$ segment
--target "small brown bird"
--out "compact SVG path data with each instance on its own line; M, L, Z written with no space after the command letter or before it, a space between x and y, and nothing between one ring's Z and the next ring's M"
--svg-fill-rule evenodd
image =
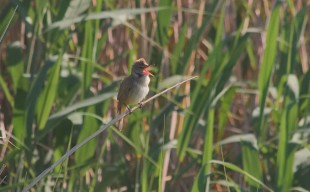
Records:
M147 70L147 69L150 65L143 58L139 58L141 59L136 60L132 68L131 73L130 75L123 80L120 86L119 91L117 96L118 104L118 112L121 113L126 109L130 110L129 105L135 104L139 104L138 103L142 105L141 101L146 97L149 91L149 87L148 86L150 81L150 77L148 76L152 76L154 75ZM123 119L121 119L119 124L119 128L122 132L123 124Z

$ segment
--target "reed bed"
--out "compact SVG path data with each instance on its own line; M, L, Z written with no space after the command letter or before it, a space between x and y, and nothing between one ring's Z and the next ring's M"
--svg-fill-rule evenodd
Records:
M309 57L310 49L309 1L303 0L298 1L220 0L157 0L118 1L86 0L56 1L51 0L19 1L7 1L3 0L0 9L0 164L0 191L208 191L310 191L310 147L309 143L310 85ZM152 65L152 73L156 74L151 80L149 98L178 83L191 77L198 77L151 100L140 110L136 110L125 119L125 132L118 131L116 126L101 129L119 115L116 111L116 96L120 82L129 72L134 61L142 56ZM88 139L93 133L98 133L92 140Z

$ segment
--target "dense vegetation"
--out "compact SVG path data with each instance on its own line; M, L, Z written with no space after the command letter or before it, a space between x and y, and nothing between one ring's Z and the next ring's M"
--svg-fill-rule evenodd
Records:
M117 130L117 126L111 126L78 150L44 177L38 177L38 182L30 191L230 191L310 191L310 147L309 143L310 123L310 48L309 1L215 0L165 0L151 1L73 0L69 1L53 0L13 1L2 0L0 8L0 105L1 130L0 151L0 191L20 191L74 146L82 141L116 116L116 96L120 80L129 73L134 60L142 57L154 65L149 97L191 76L198 75L197 79L190 81L150 102L143 109L135 111L125 119L126 130L122 133Z

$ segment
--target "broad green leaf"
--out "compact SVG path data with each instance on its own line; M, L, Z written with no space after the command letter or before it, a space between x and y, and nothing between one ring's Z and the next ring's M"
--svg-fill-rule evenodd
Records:
M89 59L92 61L94 60L93 55L94 38L95 32L94 34L93 28L94 26L92 21L86 21L85 26L85 36L83 44L82 53L82 57L85 58ZM83 76L82 77L82 97L80 98L84 99L87 96L89 92L89 88L91 84L93 71L94 66L89 64L85 61L81 61L81 71Z
M179 157L181 161L184 159L187 148L193 131L197 124L200 117L211 101L210 101L214 93L211 93L211 89L210 84L214 83L215 86L214 80L215 78L209 81L207 85L203 84L207 70L210 69L210 65L214 62L216 56L216 52L212 51L209 56L205 63L203 64L203 68L201 69L199 78L192 91L191 92L191 99L192 103L190 105L190 111L195 111L196 115L189 115L185 116L184 124L183 125L183 129L180 134L178 140L178 145L177 150ZM177 74L182 74L186 71L186 66L192 54L193 50L195 50L199 41L201 35L210 21L210 17L205 17L202 25L193 36L190 41L188 46L185 47L184 55L181 60L183 62L178 66ZM212 13L215 14L217 10L215 8L222 2L214 2L210 8L214 8Z
M136 15L146 13L153 11L157 11L166 9L168 8L162 7L154 7L152 8L146 8L126 9L122 9L111 11L105 11L98 13L90 13L77 17L69 19L58 21L49 26L46 30L47 31L49 31L55 28L59 28L61 29L69 27L72 24L77 23L83 21L91 20L104 19L112 18L117 19L121 16L124 16L129 17L132 15Z
M116 96L118 94L115 92L110 92L112 93L107 93L101 94L97 96L91 97L79 102L67 107L60 111L54 114L49 117L49 120L53 120L54 119L66 117L69 114L79 109L87 107L104 101L111 98L112 97Z
M14 100L9 90L9 89L2 76L0 74L0 85L3 91L6 98L12 107L14 106Z
M205 175L205 169L206 165L205 165L203 166L202 166L199 172L195 178L191 191L193 192L197 192L206 191L206 185L205 185L207 181L208 177L210 177L210 175Z
M171 59L171 68L172 74L176 74L178 66L180 62L181 54L184 48L186 40L186 33L188 29L188 28L187 24L184 24L179 34L179 36L177 44L175 45L173 53Z
M277 38L279 30L280 17L280 13L281 3L280 4L278 0L274 6L274 7L270 16L267 28L267 32L265 41L266 45L264 50L262 62L259 73L258 82L259 94L260 116L260 122L259 129L258 133L262 136L260 137L259 137L261 141L265 139L266 133L266 129L264 126L265 119L263 114L265 106L265 103L270 82L271 75L277 53Z
M216 160L211 160L210 163L215 164L223 165L224 166L232 170L240 173L244 175L245 176L246 176L254 182L261 186L267 191L272 191L270 192L274 191L266 185L260 180L244 170L243 170L235 165L230 163Z
M178 151L181 161L185 157L185 153L191 137L191 135L196 126L201 115L208 112L210 106L214 106L214 101L217 101L219 97L216 96L220 95L226 92L224 87L227 82L232 71L233 67L236 63L239 57L243 52L245 48L245 44L248 37L247 34L239 39L237 46L233 48L224 54L224 56L218 53L217 51L221 51L217 47L210 53L209 58L204 65L204 67L201 71L200 79L199 79L197 84L194 88L191 94L191 101L193 101L190 107L190 111L194 111L197 113L192 116L188 116L185 118L184 129L179 137L178 146ZM212 75L206 86L203 84L204 74L208 68L212 70L208 67L213 63L217 61L221 63L220 65L214 65L212 72L215 75Z
M68 119L75 125L82 125L83 123L83 117L82 115L84 114L77 112L75 112L71 114L68 116Z
M90 7L91 3L90 1L80 0L71 0L69 6L67 8L63 19L73 19L79 16L80 14L84 12Z
M214 127L215 117L215 109L212 107L210 107L207 113L207 118L206 118L208 122L206 129L204 140L205 140L204 145L203 154L202 165L205 165L205 169L204 174L206 175L210 175L211 173L211 165L209 162L212 160L213 154ZM204 190L209 191L210 189L210 178L206 183L206 189Z
M277 189L280 190L285 191L289 190L292 186L293 182L293 168L295 151L297 150L298 145L290 142L294 132L298 126L298 100L296 100L296 88L295 86L299 87L296 78L287 78L287 81L292 81L287 83L288 86L284 85L285 87L286 96L284 98L284 109L281 116L281 120L279 134L279 139L277 159L277 170L278 168L277 177ZM299 93L298 91L297 96L298 98ZM294 88L291 87L294 86ZM293 85L296 84L298 85Z
M77 152L75 154L75 160L78 165L85 163L88 160L92 157L93 157L94 154L97 146L98 138L96 137L83 146L79 148ZM77 143L81 143L82 141L93 133L98 130L99 126L97 121L98 120L90 116L86 115L87 116L84 116L83 126L81 131L79 135ZM95 113L95 108L94 106L90 106L87 110L88 113Z
M46 126L44 130L40 132L36 138L38 140L39 140L52 130L60 121L64 119L71 113L79 109L91 106L104 101L111 98L111 97L116 96L116 94L118 93L106 91L109 93L106 93L96 96L86 99L80 102L74 104L50 116L46 124Z
M25 104L26 108L25 117L25 129L27 134L26 135L26 139L25 141L27 145L31 145L32 141L33 124L35 117L35 111L39 96L40 96L42 88L46 79L48 72L51 67L55 62L55 60L51 59L46 62L40 70L38 74L34 80L31 84L30 89L27 93L26 101Z
M215 144L215 146L219 146L233 143L240 143L241 141L248 142L252 144L252 148L253 147L257 150L258 150L257 141L257 139L254 134L243 134L239 135L233 135L222 140Z
M10 73L11 77L13 81L13 85L15 92L17 88L19 80L22 76L23 74L23 63L22 48L20 42L16 41L17 42L14 42L8 46L6 52L7 50L6 64Z
M245 171L250 174L256 178L260 180L262 180L262 168L261 168L259 152L257 148L257 144L255 145L254 146L252 141L247 141L241 140L242 158L242 162L244 170ZM245 179L248 183L251 186L252 190L258 189L261 187L255 182L253 182L253 180L246 176Z
M186 79L190 78L189 76L175 75L170 77L169 77L163 80L158 87L158 90L162 90L171 86L172 86L177 83Z
M10 26L14 26L14 23L18 20L19 16L16 13L16 9L17 11L18 6L15 6L15 8L10 6L11 7L6 6L7 10L5 8L1 10L3 14L1 14L0 18L0 43L2 43L3 39L1 39L2 38L5 36L8 31L7 32L7 28L9 29ZM3 4L5 4L4 1Z
M221 140L224 135L225 129L228 123L228 117L230 113L231 105L231 104L233 101L236 91L236 87L231 87L233 88L228 89L226 95L218 94L223 96L220 99L219 111L218 120L218 128L217 139L218 141ZM223 91L224 91L227 89L225 88Z
M60 71L62 59L60 55L59 57L52 68L50 68L50 73L47 79L46 85L45 86L38 100L38 107L37 114L39 129L43 129L44 128L51 110L53 106L55 98L57 93L58 83L60 76Z
M163 9L158 11L157 22L157 38L160 44L160 45L164 46L167 42L169 36L168 34L170 26L172 10L171 11L172 1L170 0L159 0L159 7L166 7L166 9Z
M288 76L287 83L288 86L293 93L296 100L300 99L299 98L299 94L300 90L299 91L299 86L298 77L297 79L296 75L292 75L292 74Z
M14 136L19 140L23 142L24 142L25 137L26 135L26 131L25 127L26 121L26 103L27 93L30 87L29 79L25 78L26 77L21 77L18 83L18 84L15 96L13 115L13 122L12 122L14 127L13 132Z
M291 191L302 192L308 192L310 191L306 189L301 187L294 187L290 189Z
M48 6L47 2L49 1L45 0L35 0L35 4L36 4L35 8L36 20L35 25L41 25L42 20L46 10L46 6Z

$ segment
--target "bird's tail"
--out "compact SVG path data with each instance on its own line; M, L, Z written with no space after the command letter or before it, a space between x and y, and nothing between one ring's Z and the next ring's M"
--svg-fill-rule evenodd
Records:
M119 131L121 131L122 133L123 129L123 125L124 119L122 119L124 118L120 119L118 127Z
M118 104L118 113L119 115L125 111L126 107L123 105L119 103ZM124 117L121 119L120 120L118 126L118 128L122 133L123 129Z

